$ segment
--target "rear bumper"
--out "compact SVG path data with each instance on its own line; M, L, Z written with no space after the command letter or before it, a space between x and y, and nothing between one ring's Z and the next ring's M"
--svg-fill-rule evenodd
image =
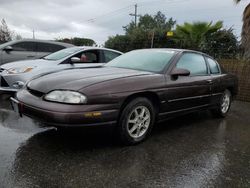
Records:
M25 90L17 93L17 98L13 99L12 97L12 102L18 103L18 113L20 116L24 115L43 123L47 125L58 127L69 127L90 126L111 125L115 125L118 117L119 111L118 109L113 108L103 105L68 105L48 102L41 99L37 97L37 103L31 104L33 103L29 104L23 101L21 97L25 97L25 100L31 100L35 97L29 93ZM47 108L41 108L41 106L44 107L45 103L50 103L50 105L47 105ZM26 95L19 95L23 92ZM36 104L41 104L39 105Z

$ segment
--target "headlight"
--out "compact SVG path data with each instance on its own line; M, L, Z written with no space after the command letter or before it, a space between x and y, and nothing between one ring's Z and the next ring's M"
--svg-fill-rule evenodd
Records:
M7 70L8 73L11 74L16 74L29 72L33 70L35 68L33 67L21 67L17 68L12 68Z
M82 94L78 92L73 91L61 90L57 90L50 92L44 96L45 100L57 102L73 104L83 104L87 102L87 97Z

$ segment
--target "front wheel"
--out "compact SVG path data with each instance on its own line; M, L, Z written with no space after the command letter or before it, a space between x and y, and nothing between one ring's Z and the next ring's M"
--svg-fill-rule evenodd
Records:
M118 125L119 133L121 139L124 144L129 145L133 145L143 141L148 136L151 131L152 128L155 121L155 110L153 105L152 102L145 98L140 97L133 100L128 103L123 110L120 117Z
M232 96L230 91L229 90L225 90L221 98L220 103L217 108L212 110L212 112L215 116L220 117L226 117L227 113L228 114L231 104L232 100Z

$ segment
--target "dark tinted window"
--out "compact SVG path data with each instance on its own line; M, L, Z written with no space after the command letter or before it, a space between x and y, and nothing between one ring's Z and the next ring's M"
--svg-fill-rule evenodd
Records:
M211 74L219 74L220 72L220 70L217 63L212 59L210 58L206 58L208 62L210 69Z
M178 62L176 67L186 69L190 71L190 75L207 75L208 73L206 63L204 57L201 55L193 53L185 53L180 59Z
M104 51L105 62L108 62L121 55L121 54L111 51L104 50L103 53Z
M36 46L38 48L36 48L38 52L55 52L65 48L66 47L61 46L61 45L46 43L42 43L38 42Z
M11 45L13 49L13 50L18 51L35 51L35 43L33 42L21 42Z

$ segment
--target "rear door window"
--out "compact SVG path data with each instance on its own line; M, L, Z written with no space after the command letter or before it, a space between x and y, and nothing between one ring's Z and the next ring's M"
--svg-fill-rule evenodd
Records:
M209 65L211 74L220 74L220 71L218 63L212 59L207 57L208 58L206 58Z
M30 51L34 52L35 50L35 42L19 42L17 43L12 45L13 50L16 51Z
M103 51L104 55L104 58L105 62L108 62L121 55L121 54L116 52L105 50Z
M197 76L208 75L208 71L206 63L204 57L202 55L194 53L184 53L179 60L176 66L177 68L181 68L186 69L190 71L190 75L193 76Z
M55 52L65 48L66 47L61 46L61 45L46 43L38 42L36 46L37 53L38 52Z

